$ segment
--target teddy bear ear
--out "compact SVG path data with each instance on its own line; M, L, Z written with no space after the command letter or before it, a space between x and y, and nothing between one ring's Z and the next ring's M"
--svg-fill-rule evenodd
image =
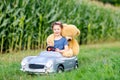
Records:
M63 28L67 26L68 26L68 25L64 23L63 25L62 23L63 27Z
M75 27L73 28L75 28L77 33L76 32L76 36L79 36L80 34L80 30L76 27L78 26L73 25L71 25Z
M77 34L79 37L80 34L80 30L78 28L77 30Z
M78 26L73 25L71 25L75 27L73 28L75 28L77 33L76 36L79 36L80 34L80 30L76 27Z

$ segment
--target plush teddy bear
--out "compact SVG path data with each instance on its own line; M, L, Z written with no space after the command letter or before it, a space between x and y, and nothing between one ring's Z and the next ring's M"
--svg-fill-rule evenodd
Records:
M63 36L68 40L68 44L69 50L68 51L63 53L63 56L68 57L74 56L78 55L79 51L79 45L76 39L74 38L79 35L80 35L80 31L75 25L67 24L63 24L62 35ZM49 45L54 46L54 35L52 34L48 36L47 39L47 44L51 44Z

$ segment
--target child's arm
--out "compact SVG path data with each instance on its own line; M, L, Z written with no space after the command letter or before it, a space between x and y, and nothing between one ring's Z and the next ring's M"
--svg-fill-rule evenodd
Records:
M63 52L68 50L68 45L65 45L64 48L64 50L61 50L57 48L56 49L57 52L63 53Z

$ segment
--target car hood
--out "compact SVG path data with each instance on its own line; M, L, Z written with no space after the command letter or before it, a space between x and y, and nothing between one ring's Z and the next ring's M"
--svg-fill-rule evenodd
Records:
M48 57L57 57L55 58L63 57L59 52L51 51L43 51L41 52L40 52L39 56Z
M55 61L55 58L46 57L40 56L38 56L34 58L29 61L29 64L45 64L49 61Z
M55 62L56 61L59 62L64 61L60 59L64 58L61 54L57 52L48 51L44 51L42 52L37 56L33 58L29 61L29 64L45 64L49 61ZM60 61L58 61L58 60L59 60Z

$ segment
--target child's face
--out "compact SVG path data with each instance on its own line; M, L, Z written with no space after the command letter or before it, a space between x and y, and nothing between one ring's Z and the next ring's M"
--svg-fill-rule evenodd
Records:
M60 25L54 25L53 29L54 35L57 35L55 36L61 35L61 29Z

